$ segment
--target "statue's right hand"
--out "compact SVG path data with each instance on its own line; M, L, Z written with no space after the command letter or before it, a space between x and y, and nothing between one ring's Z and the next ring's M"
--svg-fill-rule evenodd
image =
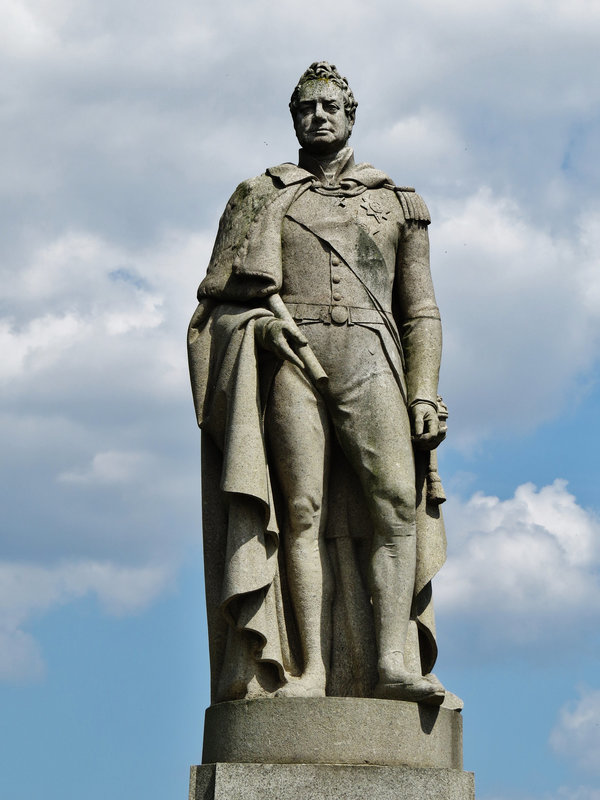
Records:
M305 365L295 352L295 348L307 345L307 340L293 324L275 317L263 317L255 321L255 333L258 344L265 349L270 351L283 360L287 360L302 369Z

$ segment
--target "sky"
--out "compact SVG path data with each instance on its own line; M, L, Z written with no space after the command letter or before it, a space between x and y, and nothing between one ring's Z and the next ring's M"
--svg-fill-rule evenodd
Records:
M238 182L298 155L287 104L299 76L313 60L328 59L347 76L359 104L352 140L357 160L372 162L401 185L416 186L431 210L431 262L446 337L440 390L450 410L448 439L439 449L449 547L447 564L434 582L440 651L436 673L464 702L464 768L475 772L478 800L600 800L600 508L597 455L600 388L596 379L600 338L600 97L599 69L600 5L592 0L303 0L231 0L222 4L184 0L4 0L0 33L0 337L0 484L2 515L0 538L0 797L13 800L42 796L48 800L186 797L189 764L199 763L209 684L201 546L199 441L188 382L184 335L223 208Z

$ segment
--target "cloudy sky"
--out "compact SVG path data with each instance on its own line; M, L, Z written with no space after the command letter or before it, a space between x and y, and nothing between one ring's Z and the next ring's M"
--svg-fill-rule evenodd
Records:
M476 772L478 800L600 800L600 502L596 488L600 391L596 378L600 337L600 94L599 71L600 5L594 0L303 0L231 0L220 5L184 0L4 0L0 36L0 204L0 384L2 527L0 571L1 796L15 800L75 798L103 799L186 797L188 766L199 762L208 680L201 555L199 443L188 384L184 339L221 211L238 181L297 155L286 103L299 75L312 60L329 59L348 77L360 105L352 140L358 161L371 161L401 184L417 186L432 211L432 268L446 333L441 391L450 409L450 434L439 455L447 493L448 563L436 582L441 652L437 673L465 702L465 767Z

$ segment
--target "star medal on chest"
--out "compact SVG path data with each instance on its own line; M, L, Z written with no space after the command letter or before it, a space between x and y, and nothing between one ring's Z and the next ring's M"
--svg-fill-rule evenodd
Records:
M366 192L359 207L366 213L367 219L374 234L380 230L382 221L387 220L390 212L389 209L384 208L380 201L373 197L368 193Z

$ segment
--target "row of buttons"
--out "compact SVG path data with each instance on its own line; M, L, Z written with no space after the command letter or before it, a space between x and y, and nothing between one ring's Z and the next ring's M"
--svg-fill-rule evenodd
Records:
M333 284L339 284L341 281L341 276L339 272L334 272L332 269L331 279ZM341 263L339 258L335 254L331 253L331 267L338 267ZM342 299L342 295L338 292L333 292L333 300L338 302Z
M341 324L345 323L348 319L348 309L344 306L334 306L331 310L331 318L334 323ZM341 274L332 269L331 276L332 284L339 284L341 281ZM333 253L331 255L331 268L339 267L341 262L338 256ZM338 302L342 300L342 294L338 291L333 291L332 298L334 302Z

